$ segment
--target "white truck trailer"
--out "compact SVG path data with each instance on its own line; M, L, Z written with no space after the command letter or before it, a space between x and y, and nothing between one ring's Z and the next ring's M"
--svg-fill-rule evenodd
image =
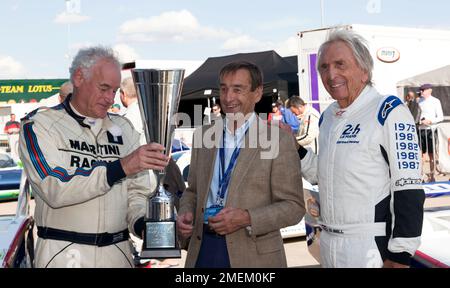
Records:
M338 27L352 30L364 37L368 42L370 51L374 60L373 82L378 91L382 94L398 95L403 100L403 91L397 88L397 82L412 76L432 70L450 64L450 30L424 29L351 24ZM304 31L298 33L299 45L298 64L299 86L300 96L315 107L321 113L333 100L323 86L316 69L317 53L320 46L325 40L328 32L334 27Z

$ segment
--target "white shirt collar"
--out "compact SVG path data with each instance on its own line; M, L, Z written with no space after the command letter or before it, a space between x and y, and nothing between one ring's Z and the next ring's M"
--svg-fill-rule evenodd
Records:
M252 112L249 117L245 120L244 124L237 128L234 134L237 136L244 134L245 134L245 132L250 125L255 119L256 117L256 113L254 112ZM234 135L233 134L228 127L228 124L233 120L231 120L226 117L225 118L225 128L228 134Z

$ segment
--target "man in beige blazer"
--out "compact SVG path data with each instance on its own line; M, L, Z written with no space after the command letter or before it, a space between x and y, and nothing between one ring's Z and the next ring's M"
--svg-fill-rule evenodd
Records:
M196 130L194 137L188 187L182 197L177 222L178 234L185 239L190 238L185 267L286 267L287 265L280 228L296 224L301 220L305 212L299 161L293 136L275 126L269 126L254 113L255 104L261 99L263 87L262 74L257 66L248 62L242 61L228 64L220 72L220 103L227 118Z

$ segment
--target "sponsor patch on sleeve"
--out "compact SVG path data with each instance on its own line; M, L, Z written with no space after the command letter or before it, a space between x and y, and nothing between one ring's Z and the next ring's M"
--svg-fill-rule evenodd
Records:
M378 119L379 123L383 126L389 114L393 111L395 107L402 104L402 102L398 97L394 96L389 96L389 97L385 99L380 107L380 109L378 113Z

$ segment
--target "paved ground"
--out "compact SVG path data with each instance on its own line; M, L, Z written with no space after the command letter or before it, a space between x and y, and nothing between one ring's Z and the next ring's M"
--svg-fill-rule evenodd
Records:
M316 268L320 267L318 262L309 254L306 243L305 237L299 237L297 238L286 239L284 242L284 247L286 252L288 267L301 267L305 268L310 267ZM179 268L184 267L184 263L186 255L186 251L182 250L182 258L179 262Z

